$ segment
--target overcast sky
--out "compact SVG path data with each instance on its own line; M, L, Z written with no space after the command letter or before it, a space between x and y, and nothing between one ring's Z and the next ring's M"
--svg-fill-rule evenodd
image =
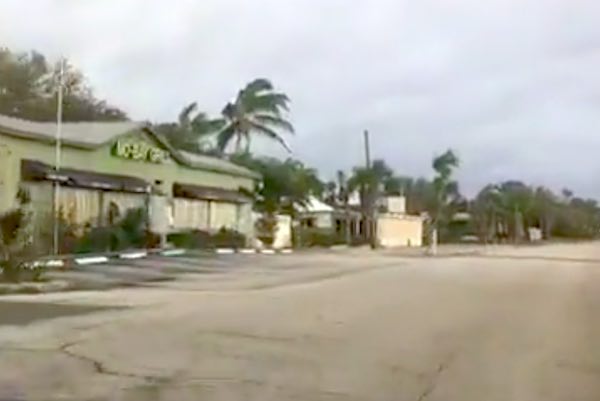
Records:
M197 100L202 109L216 113L249 79L266 77L292 98L292 118L298 134L291 141L296 157L320 169L326 177L363 161L362 129L371 130L373 158L385 158L399 173L429 176L431 157L452 146L463 161L458 175L463 189L470 195L486 183L511 178L547 185L558 190L566 186L584 195L600 197L600 1L594 0L252 0L0 0L0 43L16 50L36 49L52 58L64 54L87 75L97 94L124 109L134 119L158 121L174 119L184 104Z

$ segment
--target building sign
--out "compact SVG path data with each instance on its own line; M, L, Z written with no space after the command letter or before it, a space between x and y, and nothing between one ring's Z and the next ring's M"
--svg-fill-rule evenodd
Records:
M115 145L113 152L116 156L129 159L154 163L163 163L170 157L168 152L142 141L136 141L129 139L131 140L119 140Z

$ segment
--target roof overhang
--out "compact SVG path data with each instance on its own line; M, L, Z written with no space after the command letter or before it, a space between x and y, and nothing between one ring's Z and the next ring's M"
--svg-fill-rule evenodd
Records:
M192 185L194 184L174 183L173 186L173 196L178 197L192 199L218 201L236 203L248 203L252 201L252 199L241 191L232 190L215 187Z
M24 159L21 162L21 175L23 180L28 181L45 181L58 182L63 186L114 191L136 193L149 193L151 185L140 178L121 175L106 174L68 168L62 168L58 170L51 166L38 161Z

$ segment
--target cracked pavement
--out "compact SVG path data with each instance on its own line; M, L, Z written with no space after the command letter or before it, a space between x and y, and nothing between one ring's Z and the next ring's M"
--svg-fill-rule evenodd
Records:
M4 312L9 301L24 314L18 325L0 320L0 400L145 400L275 400L516 401L600 400L600 244L592 243L523 248L489 248L481 255L421 258L394 251L371 252L363 250L233 258L196 262L220 264L209 274L184 273L174 281L144 287L30 296L11 296L0 299ZM27 322L27 303L78 308L76 314L66 312ZM192 267L196 261L187 259L184 264ZM163 260L159 263L184 263Z

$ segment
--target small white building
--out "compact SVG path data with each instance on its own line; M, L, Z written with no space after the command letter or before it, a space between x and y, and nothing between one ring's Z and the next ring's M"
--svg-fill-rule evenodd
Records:
M346 211L344 208L334 207L324 202L313 196L312 195L306 205L298 208L299 220L302 227L308 229L316 229L344 235L346 232L346 225L349 224L351 238L360 237L363 233L364 226L362 222L362 214L354 207L349 207Z
M415 215L408 215L406 212L406 198L403 196L389 196L381 199L380 204L380 211L377 215L376 225L377 239L379 245L383 247L418 247L422 246L423 232L423 217Z

